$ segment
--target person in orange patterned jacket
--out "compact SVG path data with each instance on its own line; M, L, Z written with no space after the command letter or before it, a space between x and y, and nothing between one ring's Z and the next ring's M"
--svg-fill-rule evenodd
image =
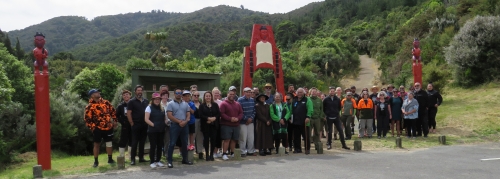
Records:
M112 164L116 162L112 159L112 147L113 129L117 127L116 111L109 101L102 99L100 93L99 89L92 89L88 92L89 98L89 104L85 107L84 120L87 126L92 131L93 135L94 147L93 152L95 161L93 167L97 167L99 165L98 158L101 141L104 140L106 143L106 150L108 154L108 163Z

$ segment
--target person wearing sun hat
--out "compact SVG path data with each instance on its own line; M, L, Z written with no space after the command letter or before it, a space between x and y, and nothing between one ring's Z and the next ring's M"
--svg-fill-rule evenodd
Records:
M153 93L150 104L145 110L145 121L148 126L148 130L147 131L150 144L150 149L149 153L150 161L150 168L164 167L164 164L160 161L162 154L162 150L164 139L164 135L166 124L167 119L165 113L162 109L161 104L161 97L159 93Z
M98 158L99 153L100 145L102 141L106 142L106 150L108 154L108 163L112 164L116 162L112 159L112 147L113 129L117 127L116 113L115 109L108 100L101 99L100 90L96 89L92 89L88 91L89 100L89 104L86 106L84 114L84 120L88 128L92 131L93 135L94 149L93 147L94 159L95 159L93 167L95 168L99 165Z
M255 123L256 127L255 134L255 149L259 149L259 153L261 156L270 155L272 152L268 149L273 149L273 133L271 124L272 120L270 114L270 107L266 102L269 98L266 94L261 94L256 97L257 101L255 105Z
M264 90L264 94L269 97L265 102L268 104L272 104L274 101L274 95L272 93L273 85L272 87L271 83L266 83L265 86Z

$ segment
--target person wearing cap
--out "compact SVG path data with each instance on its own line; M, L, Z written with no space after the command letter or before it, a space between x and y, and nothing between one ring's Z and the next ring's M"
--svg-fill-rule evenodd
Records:
M243 113L243 117L240 123L240 127L239 144L241 151L241 156L254 155L255 151L254 146L254 133L255 127L254 129L255 109L255 102L253 98L251 98L251 88L247 87L244 90L244 96L238 98L237 102L241 105Z
M293 100L292 105L293 103L292 110L292 119L294 128L294 149L295 147L294 153L302 153L301 142L301 135L303 136L305 144L305 155L310 154L310 119L314 111L312 102L309 98L305 96L307 92L302 88L297 89L297 96Z
M129 154L131 149L132 148L130 148L132 140L132 133L131 126L127 118L127 103L130 101L131 97L131 92L127 90L123 90L122 95L122 100L123 100L118 106L116 109L116 114L118 121L121 125L121 133L119 143L119 149L120 157L124 157L125 155L125 149L128 145L129 149Z
M137 85L134 90L135 92L135 97L128 102L127 107L127 116L128 120L132 127L132 138L131 161L131 165L136 165L135 158L137 154L137 147L139 147L139 162L148 162L144 158L144 148L147 136L147 125L144 120L145 114L145 110L149 104L148 100L142 97L143 91L143 86Z
M145 109L145 121L148 126L148 136L150 144L150 149L149 153L150 161L150 166L153 170L158 167L164 167L164 164L161 162L162 150L164 139L164 135L167 119L164 109L161 106L161 95L158 93L153 93L152 96L150 105Z
M326 117L327 121L327 127L328 131L327 140L327 150L331 149L333 129L334 125L337 130L340 131L340 139L342 144L342 148L345 149L349 150L350 148L346 145L342 128L342 125L340 120L341 100L336 94L336 88L334 87L330 87L329 92L329 96L324 99L323 102L323 107L322 111L323 111Z
M272 104L274 102L274 98L275 98L273 94L272 95L272 90L273 88L271 84L270 83L266 83L265 86L265 92L264 94L269 97L266 101L267 104Z
M89 103L85 108L84 119L86 126L93 132L93 139L94 145L93 152L95 161L94 162L93 167L97 167L99 165L98 158L100 145L103 140L106 144L106 150L108 154L108 163L112 164L116 162L112 159L112 147L113 129L117 127L116 111L108 100L101 99L100 91L96 89L91 89L88 93L89 98L90 96Z
M355 114L355 110L357 107L356 101L352 98L352 92L348 92L347 91L346 96L341 102L342 109L341 111L342 115L340 117L341 122L342 122L345 127L345 132L346 140L350 140L352 135L351 128L348 126L351 124Z
M191 109L188 104L182 99L183 95L187 95L190 94L189 91L183 93L182 89L176 89L174 92L175 97L173 101L169 102L167 106L167 117L171 120L170 131L170 142L168 150L167 159L167 165L169 168L173 168L173 151L179 137L181 142L181 148L182 164L192 165L193 163L190 161L188 161L187 150L189 131L188 126L187 126L191 118Z
M261 94L256 97L257 101L255 105L255 123L256 127L255 134L255 148L259 149L260 156L271 155L271 151L269 149L273 149L273 133L271 123L272 121L270 113L270 109L269 105L264 101L267 101L269 97L265 94Z
M378 93L378 98L379 100L374 102L375 112L374 116L377 123L377 128L378 126L377 132L377 136L379 140L382 137L386 138L386 135L388 131L389 121L392 117L392 114L390 102L386 99L387 94L383 91L382 91Z
M323 104L322 100L318 97L318 89L314 87L313 86L310 90L311 97L309 98L313 105L313 112L311 118L311 126L313 129L312 141L313 141L316 150L319 148L318 144L320 141L320 131L322 131L325 125L326 119L323 110Z
M237 88L234 86L230 86L229 89L229 91L234 91L235 93L235 99L238 99L237 92ZM227 97L223 99L223 101L227 99Z
M191 99L191 92L184 89L182 99L189 105L190 109L190 113L191 113L189 122L188 123L189 136L188 139L188 150L195 150L194 142L195 138L196 126L195 127L196 119L195 114L197 111L196 105L194 103Z
M223 153L222 160L228 160L228 147L231 151L235 151L236 144L240 138L240 122L243 117L243 110L241 106L235 99L235 91L229 91L228 94L227 99L221 103L220 107L221 117L220 126L221 124L221 138L223 141ZM253 127L252 130L253 132Z

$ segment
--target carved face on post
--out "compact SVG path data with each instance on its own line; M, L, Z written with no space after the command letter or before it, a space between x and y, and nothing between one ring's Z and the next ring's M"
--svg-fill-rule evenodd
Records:
M45 43L45 37L40 33L41 34L37 33L35 36L34 43L37 48L43 48Z
M268 31L266 27L265 26L261 26L260 30L260 34L261 38L263 41L267 41L268 37Z
M413 44L414 48L419 48L420 43L418 39L414 39L414 40Z

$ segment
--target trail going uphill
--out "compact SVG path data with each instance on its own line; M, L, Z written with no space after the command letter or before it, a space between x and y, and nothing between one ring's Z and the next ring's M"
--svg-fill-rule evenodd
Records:
M350 78L344 79L341 81L343 89L354 85L357 89L361 90L363 88L369 88L374 85L380 86L381 85L378 79L379 79L380 73L378 69L379 68L379 64L378 63L375 59L371 58L367 55L361 55L359 56L360 62L360 72L357 78Z

